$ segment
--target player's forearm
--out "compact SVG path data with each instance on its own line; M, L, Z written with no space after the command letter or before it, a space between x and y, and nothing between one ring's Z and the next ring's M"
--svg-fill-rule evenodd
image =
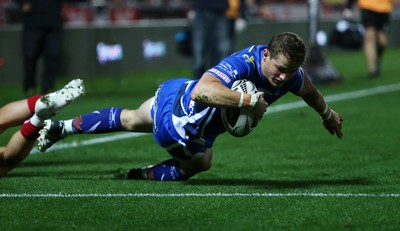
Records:
M324 118L328 116L331 111L331 110L326 102L323 97L318 90L315 89L313 92L309 92L309 93L302 96L303 100L311 107L317 112L318 112L321 117Z
M204 104L208 106L217 107L232 107L230 108L239 107L249 107L251 103L251 94L241 94L240 92L234 91L228 88L224 85L216 78L210 74L205 74L202 78L197 84L192 93L191 98L195 101Z
M199 83L196 87L192 93L192 100L201 103L205 104L209 106L218 107L238 107L240 100L241 95L239 92L235 92L226 87L220 83L213 82L211 83L203 84Z

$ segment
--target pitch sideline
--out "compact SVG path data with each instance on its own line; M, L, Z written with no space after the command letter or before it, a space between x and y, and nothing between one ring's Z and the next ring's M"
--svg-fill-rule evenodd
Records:
M94 193L84 194L72 194L60 193L56 194L46 193L41 194L0 194L0 198L76 198L97 197L110 198L133 197L198 197L348 197L374 197L395 198L399 198L400 194L380 194L350 193L139 193L117 194L98 194Z
M327 96L325 96L325 100L329 103L359 98L392 92L400 90L400 83L396 83L398 84L393 84L380 86L372 88L358 90L356 91L348 92ZM107 137L95 138L79 142L75 141L68 143L60 143L56 144L46 151L46 153L62 149L72 148L76 147L87 146L124 139L146 135L150 135L146 133L124 133L120 134L111 135ZM288 103L280 105L272 106L268 109L268 114L283 111L291 110L308 106L302 101L295 101L297 102ZM33 149L31 154L38 153L40 152L35 149Z

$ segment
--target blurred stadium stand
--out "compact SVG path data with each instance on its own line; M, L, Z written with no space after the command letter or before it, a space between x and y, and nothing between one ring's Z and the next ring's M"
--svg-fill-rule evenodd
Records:
M133 23L145 19L182 19L187 18L191 5L191 0L89 0L85 3L73 4L64 3L64 8L63 13L67 25L86 25L102 23L109 24L122 23L120 24ZM269 0L254 0L259 4L267 4L271 10L275 20L289 20L293 21L306 19L307 7L307 0L285 0L281 1ZM0 25L17 24L21 22L21 17L15 0L0 0ZM343 0L326 0L321 2L321 11L325 18L337 18L341 11L343 6ZM255 15L248 15L251 17Z
M175 35L190 24L189 15L191 4L191 0L89 0L85 3L75 4L64 4L63 11L65 22L65 34L61 75L75 75L91 77L101 75L116 75L154 68L163 69L180 66L191 67L191 59L177 53ZM246 30L237 35L236 49L259 43L266 43L272 35L283 30L297 33L305 38L308 38L308 0L285 0L281 1L269 0L254 0L259 4L266 3L273 14L273 20L267 20L260 18L249 10ZM4 82L20 82L22 65L21 55L21 16L17 5L14 0L0 0L0 84ZM319 29L329 33L340 19L344 0L320 0ZM389 41L391 46L400 46L400 6L396 5L392 17L391 31Z
M63 14L65 19L66 25L81 25L100 24L131 24L141 20L152 19L186 19L190 10L191 4L191 0L87 0L87 2L74 4L68 3L64 3ZM256 4L267 4L273 15L274 20L281 21L294 21L307 19L307 0L284 0L280 1L274 0L253 0ZM0 0L0 26L19 24L21 21L21 15L15 0ZM345 0L320 0L321 20L338 20L342 12ZM400 19L400 9L397 4L392 15L392 19ZM256 18L256 15L251 15L251 11L248 11L250 18Z

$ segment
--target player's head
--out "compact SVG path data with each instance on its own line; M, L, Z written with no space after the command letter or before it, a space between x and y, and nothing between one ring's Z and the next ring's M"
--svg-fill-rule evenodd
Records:
M278 55L282 55L286 57L290 62L295 62L299 66L303 64L306 58L306 54L307 52L306 47L301 37L294 33L290 32L283 32L274 36L270 41L268 45L268 50L271 57L269 58L273 59L277 57Z
M268 48L264 50L261 66L263 74L271 85L275 87L280 87L291 78L293 77L296 72L305 60L306 56L306 48L301 38L297 35L293 33L289 32L284 32L278 34L272 38L268 45Z

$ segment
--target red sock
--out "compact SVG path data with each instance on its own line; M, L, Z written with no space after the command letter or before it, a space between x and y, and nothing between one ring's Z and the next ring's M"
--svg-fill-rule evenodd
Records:
M31 113L35 113L35 106L38 99L42 96L44 95L42 94L38 94L40 95L36 95L28 98L27 101L28 107Z
M28 121L25 121L20 130L21 133L23 137L24 137L28 140L34 140L38 138L39 136L39 131L40 131L42 127L38 127L31 124L30 120L26 120Z

